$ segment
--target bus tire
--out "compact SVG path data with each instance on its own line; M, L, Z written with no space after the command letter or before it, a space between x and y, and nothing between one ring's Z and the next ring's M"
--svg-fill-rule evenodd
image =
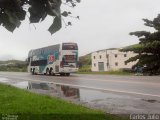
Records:
M66 76L70 76L70 73L66 73Z
M49 75L49 68L47 68L46 71L46 75Z
M31 67L30 72L32 75L32 69Z
M35 68L33 68L32 73L32 75L35 75Z
M55 73L52 73L52 76L55 76Z
M60 73L60 76L65 76L65 73Z
M53 75L54 77L55 73L53 72L53 68L50 68L49 73L49 75Z

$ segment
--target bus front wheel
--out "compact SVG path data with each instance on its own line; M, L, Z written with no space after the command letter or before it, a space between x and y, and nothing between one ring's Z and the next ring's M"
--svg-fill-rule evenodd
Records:
M70 76L70 73L66 73L66 76Z
M49 73L49 75L55 76L55 73L53 72L53 68L50 68Z
M32 74L33 75L35 75L35 69L33 67Z

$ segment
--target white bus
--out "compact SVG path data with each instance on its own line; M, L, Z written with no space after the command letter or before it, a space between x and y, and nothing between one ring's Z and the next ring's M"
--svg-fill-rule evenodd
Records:
M61 44L53 45L37 49L31 50L29 51L28 56L28 73L29 71L32 75L36 74L40 74L51 75L59 74L63 76L65 75L68 76L71 74L69 73L73 73L78 71L78 47L76 43L63 43Z

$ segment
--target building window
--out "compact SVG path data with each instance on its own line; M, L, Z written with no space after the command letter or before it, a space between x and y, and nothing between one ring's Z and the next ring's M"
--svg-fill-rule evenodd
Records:
M94 63L94 67L96 67L96 63Z
M99 55L100 59L102 58L101 54L100 57Z
M94 60L96 58L94 55Z
M109 58L109 54L107 54L106 56L107 60Z
M127 54L124 54L124 57L127 57Z
M127 62L124 62L125 65L127 65Z
M118 66L118 62L115 62L115 66Z
M117 57L117 54L115 54L115 57Z

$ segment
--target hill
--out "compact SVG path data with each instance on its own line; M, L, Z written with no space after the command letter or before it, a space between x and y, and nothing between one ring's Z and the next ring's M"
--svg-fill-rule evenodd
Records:
M14 64L18 63L21 64L25 64L26 62L25 61L15 60L8 60L6 61L0 61L0 65L5 64Z
M90 72L91 70L91 53L80 57L79 58L79 71L82 72Z
M25 61L15 60L10 60L6 61L0 61L0 71L12 71L19 72L23 72L27 71L27 63Z

